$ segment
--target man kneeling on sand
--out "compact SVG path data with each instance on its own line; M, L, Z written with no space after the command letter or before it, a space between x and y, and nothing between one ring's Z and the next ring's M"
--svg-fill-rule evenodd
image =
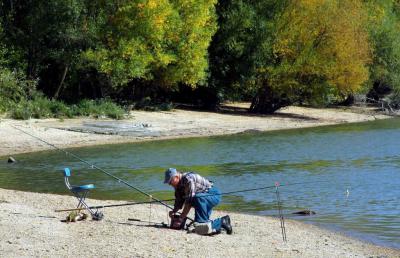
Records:
M211 213L214 206L218 205L221 199L221 193L209 180L193 172L183 173L178 171L174 168L170 168L165 171L165 178L164 183L167 183L175 188L175 198L174 209L168 213L171 218L183 207L183 210L180 215L180 219L185 219L191 208L194 207L195 211L194 225L196 233L206 235L220 233L223 228L227 234L232 234L232 228L229 215L214 220L210 220Z

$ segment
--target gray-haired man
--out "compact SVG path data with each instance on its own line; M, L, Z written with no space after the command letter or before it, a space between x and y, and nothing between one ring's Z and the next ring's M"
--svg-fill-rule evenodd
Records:
M164 183L167 183L175 188L175 200L174 209L169 214L171 217L181 209L183 208L180 217L185 219L191 208L194 207L195 211L195 224L196 232L202 234L207 234L220 233L223 228L228 234L232 234L232 228L229 215L214 220L210 220L210 216L214 207L219 204L221 197L220 191L207 179L193 172L183 173L178 171L174 168L170 168L165 171L165 178Z

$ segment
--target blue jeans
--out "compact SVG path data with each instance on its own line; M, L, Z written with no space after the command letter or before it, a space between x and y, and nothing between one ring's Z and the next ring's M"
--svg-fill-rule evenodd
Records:
M213 207L219 204L221 199L221 194L217 187L213 187L206 193L197 193L194 197L192 203L195 209L195 222L202 223L211 221L212 223L212 229L218 232L221 230L221 218L216 219L212 221L209 218L212 212Z

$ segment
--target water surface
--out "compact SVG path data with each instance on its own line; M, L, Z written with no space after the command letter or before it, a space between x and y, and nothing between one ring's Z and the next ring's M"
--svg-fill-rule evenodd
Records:
M338 230L377 244L400 248L400 147L400 118L363 123L242 135L161 141L130 144L95 146L68 150L160 199L172 197L172 188L162 184L164 170L168 167L176 167L185 171L194 170L214 181L223 193L244 189L271 186L276 182L281 182L280 192L286 216ZM132 200L147 200L145 197L106 175L89 167L70 156L57 151L46 151L36 153L16 155L17 163L7 165L5 157L0 164L0 187L30 191L68 194L63 182L62 171L63 167L71 167L73 175L71 181L76 184L93 183L97 186L90 196L101 199ZM220 208L230 210L262 215L277 215L275 189L269 188L264 190L225 195ZM290 213L304 209L310 209L316 212L316 216L296 217Z

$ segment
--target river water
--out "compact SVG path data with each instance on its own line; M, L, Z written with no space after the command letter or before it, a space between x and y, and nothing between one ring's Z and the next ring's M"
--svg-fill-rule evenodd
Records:
M185 139L116 145L109 145L71 149L67 150L161 199L172 197L172 188L162 183L164 170L169 167L175 167L184 171L196 171L215 182L222 192L227 192L267 186L272 187L262 190L224 195L220 209L263 215L277 216L274 182L278 182L282 185L279 189L286 217L303 221L336 230L373 243L393 247L400 249L400 118L363 123L342 125L251 134L240 134L231 136ZM73 175L71 181L75 184L93 183L97 188L91 192L91 197L102 199L131 200L148 200L140 194L110 177L78 161L71 156L57 151L47 151L35 153L16 155L17 163L7 165L5 156L0 164L0 187L30 191L68 194L63 182L62 169L70 166ZM317 212L315 216L295 216L290 213L307 209Z

